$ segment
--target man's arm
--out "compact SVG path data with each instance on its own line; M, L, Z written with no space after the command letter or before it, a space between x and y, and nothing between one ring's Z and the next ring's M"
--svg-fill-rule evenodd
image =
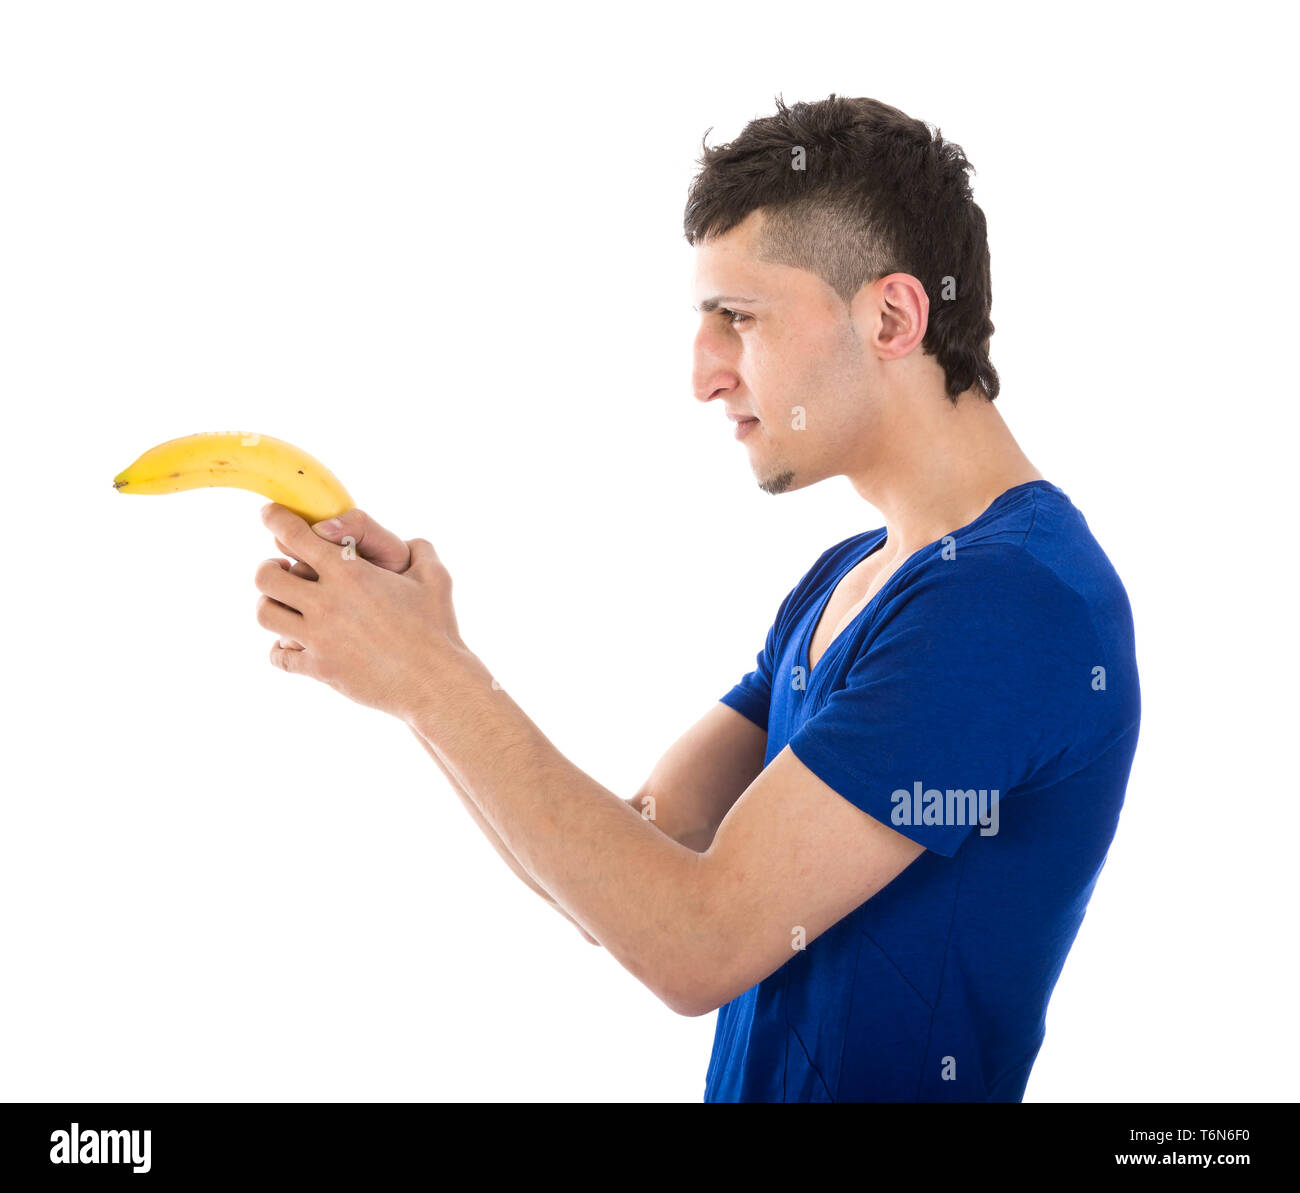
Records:
M766 731L727 705L717 702L667 750L639 791L625 801L667 836L700 853L708 849L723 818L763 768L767 737Z
M812 773L787 746L759 774L724 817L709 848L700 854L654 828L629 802L609 791L562 756L459 637L448 574L428 540L409 540L411 566L397 576L338 550L293 512L273 502L261 514L284 551L315 570L316 583L267 561L257 570L258 623L280 637L269 653L273 666L316 679L357 702L398 716L426 740L523 869L624 966L675 1011L698 1016L734 997L788 961L792 939L806 944L875 894L918 856L922 847L869 816ZM870 749L860 765L876 763L881 744L863 741L862 725L884 734L877 686L865 685L872 697L862 710L863 693L850 692L803 726L820 725L813 741L825 753L827 735ZM891 734L897 713L917 726L934 713L906 671L893 680ZM964 758L988 735L963 722L965 733L949 752ZM986 668L1006 651L998 640L980 661ZM853 712L841 728L842 703ZM918 751L929 744L914 732Z
M662 832L697 852L709 848L722 817L762 768L767 733L740 714L719 702L668 749L638 793L625 801ZM429 743L412 728L413 733L452 786L468 813L505 863L528 886L577 927L582 936L592 944L600 945L519 863Z
M665 834L696 850L706 850L723 815L762 767L766 738L764 730L719 702L669 749L638 793L626 801ZM411 564L407 543L357 508L340 516L338 528L331 534L331 542L350 538L359 556L399 575ZM414 735L441 771L495 851L522 882L569 920L590 943L599 945L520 864L428 742L413 730ZM315 571L302 561L289 566L286 560L281 565L293 574L309 580L318 579Z
M484 818L477 807L429 744L412 728L414 735L442 772L471 817L498 854L523 883L539 895L561 915L575 926L583 937L592 944L599 946L600 942L593 937L564 910L524 869Z
M725 815L703 854L651 827L631 802L610 792L560 754L463 645L446 653L421 707L408 721L433 748L511 853L560 906L667 1005L682 1015L704 1015L747 989L790 959L793 940L807 944L881 889L923 852L922 847L856 808L806 768L787 747L761 771ZM698 843L708 829L708 816L686 811L690 804L661 791L665 812Z

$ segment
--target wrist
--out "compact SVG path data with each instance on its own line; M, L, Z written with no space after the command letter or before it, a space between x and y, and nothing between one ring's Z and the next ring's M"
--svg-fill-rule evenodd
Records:
M449 709L461 701L466 688L480 682L491 683L491 675L473 652L458 637L439 640L417 682L411 685L409 697L396 713L418 735L429 738Z

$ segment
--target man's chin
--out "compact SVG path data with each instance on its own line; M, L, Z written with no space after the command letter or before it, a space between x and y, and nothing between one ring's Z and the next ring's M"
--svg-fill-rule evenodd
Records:
M785 470L770 474L758 480L759 488L764 492L775 495L789 491L794 485L796 473L792 470Z

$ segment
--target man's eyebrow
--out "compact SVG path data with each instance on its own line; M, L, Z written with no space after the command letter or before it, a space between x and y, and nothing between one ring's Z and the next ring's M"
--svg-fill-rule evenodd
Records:
M722 295L709 298L700 303L698 307L693 307L693 309L706 314L714 312L724 303L756 304L760 299Z

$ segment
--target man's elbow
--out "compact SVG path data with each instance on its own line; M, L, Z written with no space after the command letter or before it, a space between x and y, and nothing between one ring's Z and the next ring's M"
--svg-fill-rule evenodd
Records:
M735 995L723 992L718 982L718 975L697 970L675 973L667 980L658 984L654 992L667 1007L675 1013L684 1017L701 1017L719 1009Z
M675 1014L693 1018L714 1012L744 990L734 989L732 955L737 933L731 929L732 918L722 902L714 875L707 867L705 853L689 853L689 864L674 879L673 888L678 901L673 912L658 919L651 939L634 959L620 958L625 967Z
M719 1009L723 1002L709 998L697 999L674 999L670 1000L665 998L665 1004L675 1013L684 1017L700 1017Z
M653 991L670 1010L683 1017L696 1018L713 1013L749 987L737 985L737 966L744 951L741 939L745 934L730 911L730 904L706 853L693 855L694 867L686 905L690 910L674 941L666 969L661 967Z

